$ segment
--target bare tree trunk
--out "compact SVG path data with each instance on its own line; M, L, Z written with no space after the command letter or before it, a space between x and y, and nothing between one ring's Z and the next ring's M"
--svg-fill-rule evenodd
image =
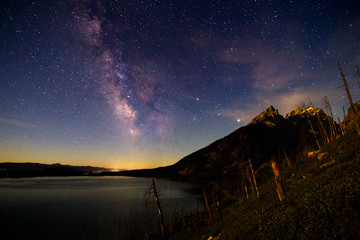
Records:
M250 166L250 167L252 174L253 180L255 187L258 198L260 198L260 195L258 189L256 180L252 164L250 159L248 159Z
M206 194L205 189L203 189L203 192L206 205L208 212L209 212L210 222L211 223L213 218L211 210L209 206L208 201Z
M285 148L283 148L284 155L286 160L287 166L288 167L292 166L291 165L291 162L287 155L286 150L285 152Z
M223 221L222 211L219 198L218 197L217 195L216 199L217 197L216 202L219 213L220 219L220 221Z
M322 120L319 114L315 114L317 115L318 122L320 126L320 132L322 133L324 142L326 141L328 144L330 141L330 139L327 132L326 128L325 128Z
M323 124L319 114L316 114L318 120L319 126L319 130L322 136L324 142L325 142L329 143L330 141L327 134L326 130ZM315 108L310 99L310 97L308 97L309 100L312 107L315 109Z
M164 224L164 220L162 211L160 202L154 179L152 177L152 183L155 199L157 206L160 218L160 219L162 238L164 240L166 239L165 234Z
M320 149L320 145L316 136L314 129L312 125L311 120L308 114L305 115L308 117L309 123L313 133L315 139L319 149Z
M349 102L351 106L351 108L354 114L355 112L355 110L351 95L349 89L345 78L343 73L339 62L338 61L338 65L342 78L345 88L348 98Z
M330 114L331 118L329 121L330 132L332 137L332 140L336 139L337 131L336 126L334 121L334 117L332 111L332 110L328 97L325 95L324 99L325 105L328 110Z
M309 96L308 95L308 99L309 101L311 106L313 107L314 106Z
M244 183L245 194L246 192L246 198L249 199L248 192L246 185Z
M248 170L247 168L246 173L247 177L250 184L250 185L252 192L254 192L254 188L253 184L252 179L249 174Z
M327 95L325 95L324 100L325 100L325 104L328 109L330 113L331 118L334 119L331 106L328 98Z
M341 122L339 117L338 116L338 121L342 135L343 136L344 136L346 132L345 132L343 124Z
M282 188L280 173L277 165L275 161L273 160L271 160L271 164L273 172L274 172L276 187L277 187L277 191L280 202L281 201L285 199L285 195Z

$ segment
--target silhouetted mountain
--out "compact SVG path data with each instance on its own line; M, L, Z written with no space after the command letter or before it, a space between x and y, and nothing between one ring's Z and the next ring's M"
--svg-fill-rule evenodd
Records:
M271 106L256 117L246 126L240 128L229 135L216 141L208 146L193 153L185 157L178 162L171 166L154 169L137 170L121 172L122 175L141 176L168 177L204 181L238 177L248 166L249 158L256 170L263 164L269 162L272 157L281 164L286 157L291 161L298 157L300 153L307 149L311 149L317 146L312 128L313 128L318 141L323 141L321 129L322 126L329 131L329 125L331 118L320 109L309 107L304 110L298 107L284 117L279 114L277 109Z
M0 163L0 177L23 177L46 176L74 176L83 175L89 173L89 174L101 172L105 171L109 171L111 169L95 167L87 166L78 166L62 165L58 163L54 164L27 163L14 163L8 162L6 163Z

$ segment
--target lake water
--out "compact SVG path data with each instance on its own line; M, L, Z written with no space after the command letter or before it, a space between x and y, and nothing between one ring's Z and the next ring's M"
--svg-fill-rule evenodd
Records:
M111 235L115 228L122 228L120 222L143 217L144 211L144 195L151 185L151 179L147 178L119 177L40 177L38 178L4 179L0 179L0 213L1 239L103 239ZM161 179L154 179L160 192L160 197L166 217L168 213L170 199L180 212L182 208L195 209L201 196L201 186L193 184ZM153 215L156 211L155 206L150 204L149 208ZM115 231L126 231L126 229L118 229Z

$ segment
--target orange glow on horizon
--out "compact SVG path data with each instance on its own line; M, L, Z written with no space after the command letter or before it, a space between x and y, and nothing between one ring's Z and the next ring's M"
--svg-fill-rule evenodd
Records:
M109 149L101 151L90 151L87 149L81 149L75 152L73 149L58 149L36 145L27 146L20 149L9 145L7 146L0 147L0 162L29 162L47 164L52 164L59 163L63 165L84 166L102 167L106 168L124 170L122 169L129 170L138 169L153 168L170 165L180 160L182 156L165 157L158 154L150 155L145 152L121 154L115 154Z

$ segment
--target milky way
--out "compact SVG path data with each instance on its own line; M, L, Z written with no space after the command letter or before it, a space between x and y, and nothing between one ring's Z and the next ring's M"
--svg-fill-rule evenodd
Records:
M139 1L86 0L82 1L10 1L1 2L0 72L1 80L0 134L0 161L20 161L55 162L126 168L152 167L174 163L182 157L214 141L247 124L251 119L270 105L276 107L284 115L298 105L309 105L308 96L317 107L323 107L323 96L328 96L336 117L342 117L342 107L348 108L336 62L341 62L354 98L358 101L360 94L356 83L355 72L356 66L360 65L360 2L354 1Z
M85 2L75 7L74 16L76 23L74 31L78 32L85 45L85 51L89 52L91 61L90 67L95 69L93 77L97 79L99 91L106 97L108 103L112 108L121 126L125 128L129 134L135 137L143 134L149 132L151 128L155 128L155 133L161 137L165 137L171 134L170 129L168 125L170 113L166 112L162 110L167 104L161 100L161 92L157 77L148 70L156 71L148 66L141 68L138 66L129 66L128 62L122 55L122 51L127 45L121 44L121 40L117 37L112 38L112 33L117 31L112 22L107 19L106 14L106 10L101 2L96 2L92 8L89 8L93 2ZM114 41L116 46L111 46Z

